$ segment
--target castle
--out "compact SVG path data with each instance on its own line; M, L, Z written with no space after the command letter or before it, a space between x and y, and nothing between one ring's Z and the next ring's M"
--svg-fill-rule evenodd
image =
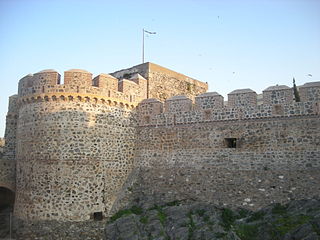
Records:
M292 88L282 85L268 87L263 92L263 97L259 102L257 93L250 89L235 90L229 93L227 105L223 97L215 92L207 92L207 84L151 63L145 63L109 74L101 74L93 78L91 72L75 69L64 72L64 81L62 85L59 73L53 70L46 70L26 76L19 81L18 94L10 97L6 125L4 153L0 163L0 186L15 193L14 216L27 220L47 220L80 221L109 216L117 210L133 204L150 205L169 201L190 199L223 205L240 206L255 209L273 202L283 202L320 195L320 118L320 82L307 83L299 87L301 102L295 102Z

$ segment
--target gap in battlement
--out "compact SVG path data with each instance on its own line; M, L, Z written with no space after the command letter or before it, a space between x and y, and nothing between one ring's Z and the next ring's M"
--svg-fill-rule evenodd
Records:
M64 75L63 71L60 75L60 80L59 78L58 84L63 85L64 83Z

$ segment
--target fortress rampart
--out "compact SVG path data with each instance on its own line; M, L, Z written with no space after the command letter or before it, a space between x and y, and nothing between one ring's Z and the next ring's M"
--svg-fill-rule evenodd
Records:
M138 112L139 122L139 126L151 126L155 127L162 126L171 126L183 124L190 124L220 121L255 120L266 118L284 118L302 116L320 115L320 83L308 83L300 88L301 96L301 102L294 102L292 89L286 86L272 86L263 91L263 104L257 106L257 94L250 89L246 89L236 90L228 94L228 101L225 107L223 97L215 92L209 92L201 94L195 97L195 103L190 99L185 96L175 96L166 100L164 104L160 101L156 99L151 99L143 100L139 105Z
M92 78L92 74L84 70L72 69L64 73L64 84L60 84L60 74L53 70L46 70L39 72L34 75L30 74L20 80L19 83L18 93L20 97L32 97L32 95L36 96L40 95L45 97L46 94L60 98L59 94L65 97L69 92L73 98L77 93L81 97L86 95L91 96L96 96L94 100L98 100L115 99L129 103L136 103L146 98L146 91L147 93L146 84L147 80L142 77L138 74L131 76L131 79L121 79L121 81L108 74L101 74L94 78Z
M134 140L135 132L132 114L127 110L99 103L83 102L76 101L62 101L34 102L20 106L17 133L17 149L16 156L17 166L15 215L24 219L50 219L83 220L89 219L94 213L99 212L107 214L113 201L114 195L132 168L132 159L134 147Z
M118 209L133 204L149 205L176 200L190 199L234 206L244 206L254 209L270 203L320 195L319 183L320 153L320 82L307 83L299 87L301 102L295 102L292 89L286 86L273 86L263 90L263 98L257 101L257 93L250 89L241 89L230 92L227 104L219 93L207 91L207 84L151 63L146 63L109 74L101 74L93 78L91 73L84 70L74 69L65 72L63 84L59 73L53 70L46 70L26 76L19 81L18 94L10 97L6 128L4 153L0 163L0 186L16 192L14 213L18 218L29 220L47 220L82 221L99 216L109 216Z
M320 113L319 109L320 99L320 82L305 84L299 88L302 102L294 102L292 89L284 86L273 86L266 89L263 93L262 105L258 105L254 98L258 95L250 89L237 90L228 95L228 103L224 105L222 96L217 93L206 93L196 96L194 101L184 96L178 96L168 99L163 103L155 99L144 100L139 104L137 112L138 120L135 161L136 167L140 171L136 180L126 184L130 190L116 205L121 206L127 202L134 202L150 207L157 204L179 200L192 200L204 202L212 202L224 206L244 207L254 209L276 202L286 202L293 199L311 198L320 194L320 179L318 173L320 169Z
M50 69L26 76L19 81L18 95L11 96L7 118L5 156L1 159L0 186L16 191L14 213L19 219L42 220L50 219L76 221L85 220L99 216L109 216L112 207L123 184L133 168L133 164L136 129L136 117L135 108L139 102L147 97L148 91L148 81L137 72L117 78L109 74L101 74L93 78L91 73L84 70L74 69L64 72L64 80L62 85L60 73ZM184 76L174 81L188 81L188 77ZM149 68L149 63L141 66Z
M53 70L45 70L33 75L28 75L20 80L15 105L10 105L17 119L15 132L16 139L15 158L17 175L15 179L16 192L15 209L15 216L24 219L40 219L87 220L98 214L108 215L117 193L133 167L133 157L135 133L135 119L133 110L139 100L146 97L146 80L138 74L133 75L130 79L118 79L108 74L101 74L92 79L92 74L84 70L74 69L64 72L64 85L60 80L60 74Z

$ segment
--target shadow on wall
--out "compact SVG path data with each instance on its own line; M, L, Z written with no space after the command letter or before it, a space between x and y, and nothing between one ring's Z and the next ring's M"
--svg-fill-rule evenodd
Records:
M9 189L4 187L0 187L0 213L1 213L7 209L11 209L12 210L14 205L15 197L15 193Z

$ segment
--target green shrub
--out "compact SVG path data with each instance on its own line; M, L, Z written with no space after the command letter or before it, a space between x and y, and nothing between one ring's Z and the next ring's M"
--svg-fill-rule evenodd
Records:
M158 212L157 217L158 215L158 218L162 225L164 225L164 224L166 220L166 215L163 211L162 208L159 207L157 210Z
M226 230L230 230L231 227L234 223L236 219L236 217L232 210L225 208L222 211L221 217L222 219L222 224L221 224L224 229Z
M311 218L310 216L302 215L298 215L296 216L288 216L282 217L278 219L274 222L274 227L276 232L283 236L287 233L301 225L304 224L310 220Z
M205 213L205 210L203 209L200 209L196 210L196 213L201 217L203 217Z
M248 219L248 220L246 221L251 222L263 219L263 218L265 215L265 213L260 211L261 212L256 212L251 215Z
M218 232L213 235L217 238L222 238L226 236L228 234L223 232L222 232Z
M140 222L143 224L147 224L148 222L148 217L147 216L143 216L140 218Z
M207 222L205 223L209 222L210 218L208 215L205 215L203 218L204 222Z
M241 225L237 225L235 231L237 235L238 235L240 239L247 240L253 240L257 239L258 233L258 226L256 225L240 224Z
M110 222L113 222L118 219L122 217L123 216L125 216L133 214L139 215L143 212L142 208L135 206L133 206L129 209L127 209L121 210L116 213L111 217L110 218Z
M189 219L188 228L188 240L194 239L191 237L193 237L193 233L195 229L195 223L194 223L192 215L193 213L191 210L187 215Z
M279 204L281 203L276 203L272 210L272 213L275 214L282 215L286 214L287 210L287 206L283 205Z
M247 217L250 212L249 210L242 208L238 211L238 213L239 217L237 218L243 218Z
M141 207L133 206L132 206L130 210L133 211L131 212L137 215L143 214L142 213L143 211Z

